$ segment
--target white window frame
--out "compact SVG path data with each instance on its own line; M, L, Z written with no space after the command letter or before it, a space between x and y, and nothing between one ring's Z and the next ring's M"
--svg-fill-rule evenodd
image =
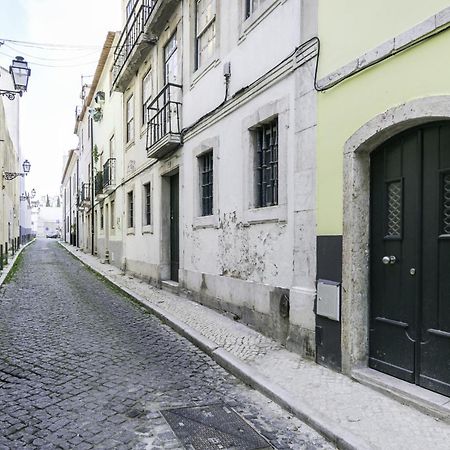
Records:
M192 167L193 175L192 179L193 185L193 194L194 210L193 225L194 229L207 228L218 228L220 211L219 204L219 187L220 165L220 141L218 136L202 141L198 146L193 149L193 156ZM206 153L213 151L213 211L212 215L202 216L201 193L200 164L199 158Z
M217 44L217 0L210 0L212 4L213 13L209 19L203 24L202 28L199 28L199 3L205 0L195 0L194 6L195 8L195 54L194 71L204 66L214 58L214 56ZM201 52L200 46L201 38L213 28L214 26L213 50L210 56L204 60L201 60Z
M249 174L245 179L243 201L244 220L247 224L270 222L287 222L287 159L289 134L290 114L290 105L289 98L282 98L277 101L272 102L262 106L251 115L246 117L242 122L242 148L246 149L244 163L244 173ZM255 135L254 131L259 128L261 124L269 122L278 117L278 204L273 206L259 207L257 205L255 192L256 180L255 159L257 154L256 150Z
M141 84L142 100L142 111L141 115L142 127L144 127L147 125L148 117L147 108L151 102L153 95L153 80L152 67L143 75ZM148 86L149 91L148 96L146 96L145 87L145 82L148 77L149 87Z
M134 95L131 95L126 102L126 112L125 116L126 118L126 122L125 126L126 126L125 134L126 144L128 145L134 142L135 137L135 133L134 110ZM129 109L131 104L131 110Z

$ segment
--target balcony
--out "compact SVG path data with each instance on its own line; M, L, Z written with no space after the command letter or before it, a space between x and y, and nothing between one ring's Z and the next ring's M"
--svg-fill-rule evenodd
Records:
M89 208L91 204L91 184L89 183L84 183L86 182L82 183L80 191L78 195L78 205L79 209Z
M137 0L131 10L127 12L128 18L121 35L115 53L115 57L113 69L113 89L123 93L138 69L148 55L150 46L155 45L160 35L174 11L176 5L181 0Z
M148 107L148 117L146 142L147 156L150 158L161 159L170 153L182 144L181 133L181 110L182 86L176 84L168 83L157 96Z
M103 191L103 172L101 171L95 175L94 182L95 196L98 200L104 198Z
M103 194L107 194L113 191L116 185L116 158L109 158L103 167L103 178L102 182Z

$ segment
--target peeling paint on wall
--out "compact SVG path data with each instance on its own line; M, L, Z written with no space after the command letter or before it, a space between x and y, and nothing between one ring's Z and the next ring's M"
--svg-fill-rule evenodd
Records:
M280 238L284 237L286 230L286 224L275 224L271 223L270 231L258 230L256 234L252 232L252 227L242 221L238 220L236 211L229 213L225 213L221 216L219 226L220 231L219 236L219 246L218 261L221 275L264 283L267 277L276 277L278 274L278 266L273 260L273 253L277 248Z

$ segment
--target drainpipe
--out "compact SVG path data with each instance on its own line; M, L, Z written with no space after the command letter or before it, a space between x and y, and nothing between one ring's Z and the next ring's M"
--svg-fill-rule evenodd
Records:
M94 148L93 141L93 120L89 117L89 122L91 141L91 175L90 173L91 179L91 254L94 255L95 230L94 228L95 224L94 215L94 196L95 192L94 181L94 157L93 152Z
M77 158L76 179L76 185L77 189L76 194L75 193L77 199L76 212L76 241L75 245L76 245L78 249L80 247L79 240L80 229L79 226L79 210L78 206L79 202L80 187L79 182L79 159Z

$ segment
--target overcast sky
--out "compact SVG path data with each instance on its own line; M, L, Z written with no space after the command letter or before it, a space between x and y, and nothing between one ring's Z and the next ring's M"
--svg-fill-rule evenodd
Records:
M75 122L75 107L80 104L81 76L93 75L107 32L121 30L120 0L0 0L0 41L4 39L30 42L34 44L23 44L7 42L0 46L0 66L9 67L13 56L20 55L27 60L32 71L28 89L21 99L21 141L22 155L29 160L32 166L30 174L26 180L26 191L35 188L39 195L58 194L61 180L63 155L77 144L77 140L73 133Z

